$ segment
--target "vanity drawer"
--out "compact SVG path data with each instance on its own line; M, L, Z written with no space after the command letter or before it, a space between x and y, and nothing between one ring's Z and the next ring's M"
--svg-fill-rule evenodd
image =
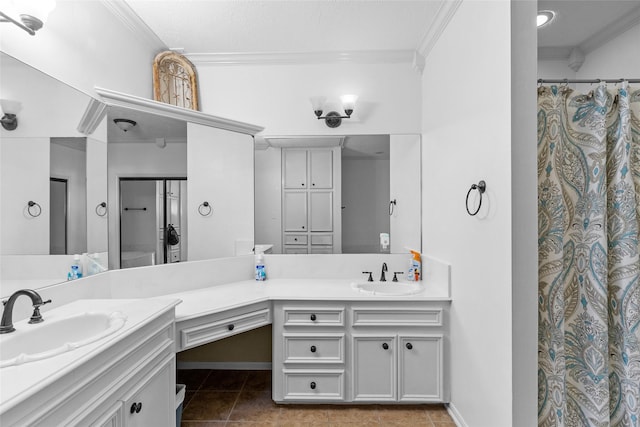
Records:
M285 246L284 253L287 254L308 254L308 250L306 246Z
M344 318L345 308L343 307L328 308L300 307L283 307L284 317L284 327L293 326L344 326Z
M284 380L284 400L321 400L325 401L330 400L344 400L344 370L321 370L313 371L307 370L303 371L299 370L287 370L283 370Z
M209 322L194 326L187 327L180 330L180 350L182 350L215 341L221 339L246 331L260 327L271 323L270 310L268 307L257 310L243 313L234 313L228 317L213 319Z
M297 334L283 333L284 343L284 363L344 363L344 334L319 334L315 335L305 334Z
M332 254L333 252L333 247L331 246L312 246L311 249L311 253L314 254Z
M439 307L414 309L385 309L381 308L371 309L354 307L352 310L353 326L424 326L439 327L443 326L443 309Z
M284 240L285 245L306 245L308 241L308 238L306 234L286 234L284 237L285 242Z
M331 235L311 235L311 245L332 245L333 243L333 236Z

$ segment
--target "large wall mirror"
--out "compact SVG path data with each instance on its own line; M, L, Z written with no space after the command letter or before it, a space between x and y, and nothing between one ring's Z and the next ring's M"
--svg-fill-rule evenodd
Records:
M420 135L342 135L338 136L267 136L257 139L255 155L256 209L255 241L257 248L273 253L294 254L361 253L405 253L410 249L420 250L421 240L421 154Z
M91 97L5 54L0 52L0 98L16 101L18 125L14 130L1 129L2 141L0 145L1 193L0 254L4 256L23 255L37 255L51 259L37 258L45 265L56 256L89 253L107 254L106 179L106 138L97 134L88 136L81 134L77 128ZM10 270L12 265L2 264L3 270Z

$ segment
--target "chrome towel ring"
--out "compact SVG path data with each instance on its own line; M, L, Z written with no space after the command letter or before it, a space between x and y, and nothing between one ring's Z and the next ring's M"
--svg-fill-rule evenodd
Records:
M107 214L106 202L101 202L96 206L95 211L98 216L103 217Z
M37 203L33 201L29 201L28 203L27 210L28 214L32 217L37 217L41 215L42 210L41 206ZM32 212L35 211L36 213Z
M471 216L475 216L479 211L481 207L482 203L482 196L486 189L486 183L483 179L477 184L472 184L466 196L465 206L468 214ZM469 197L472 190L476 190L480 193L480 198L479 203L476 210L472 213L469 208Z
M198 210L199 214L202 216L209 216L212 212L212 208L209 202L205 201L199 205Z

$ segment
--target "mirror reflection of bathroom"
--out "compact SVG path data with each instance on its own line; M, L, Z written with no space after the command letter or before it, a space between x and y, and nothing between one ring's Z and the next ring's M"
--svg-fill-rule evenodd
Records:
M53 255L80 254L87 252L87 216L86 187L86 148L87 142L85 137L55 137L50 139L50 224L49 253Z
M120 178L119 186L120 194L120 262L121 268L128 268L187 261L187 217L186 213L187 191L187 183L186 178L175 178Z

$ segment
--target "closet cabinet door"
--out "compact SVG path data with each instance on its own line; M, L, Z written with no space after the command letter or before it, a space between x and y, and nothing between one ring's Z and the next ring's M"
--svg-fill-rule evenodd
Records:
M310 232L328 232L333 231L333 192L328 191L309 192L310 202L309 200L310 210Z
M307 222L307 192L292 192L286 191L283 195L284 232L297 231L305 232L308 231Z
M307 152L304 150L283 150L283 173L284 189L307 189Z
M175 415L175 390L170 386L172 383L172 369L174 369L174 365L171 360L167 360L160 368L154 371L135 389L134 389L124 401L125 423L126 427L133 427L164 426L168 425L168 420L174 419Z
M443 352L442 343L443 339L441 335L426 336L422 335L414 336L399 336L399 343L399 400L418 401L443 401L443 373L442 358Z
M330 150L324 150L320 151L309 151L310 177L310 189L329 189L333 188L333 152Z

